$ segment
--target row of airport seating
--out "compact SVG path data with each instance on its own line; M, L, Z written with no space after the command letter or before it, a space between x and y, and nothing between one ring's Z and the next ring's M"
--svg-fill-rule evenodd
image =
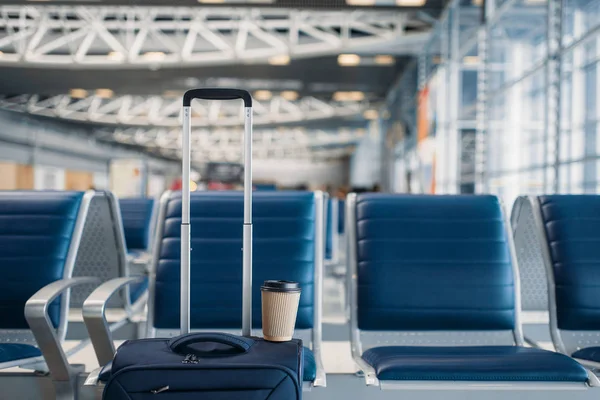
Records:
M437 196L350 194L344 208L352 353L368 384L388 388L451 388L508 386L512 388L580 388L600 385L597 377L585 367L596 368L600 302L595 294L597 223L594 212L600 209L600 196L548 196L529 200L546 270L543 279L548 279L552 336L559 353L524 346L518 260L509 223L496 196ZM71 300L63 292L74 284L90 284L88 270L77 271L79 256L86 251L85 218L95 198L105 198L105 204L116 204L110 193L36 192L0 193L0 258L6 278L0 295L1 329L0 354L13 354L11 367L18 359L40 363L40 349L57 386L72 379L59 343L66 331L65 312ZM303 288L296 329L307 346L304 375L307 386L325 386L325 374L321 363L323 270L328 232L334 210L319 192L257 192L254 196L254 286L267 279L298 280ZM237 331L241 325L241 247L242 193L233 192L203 192L191 194L192 239L192 329ZM176 335L179 327L179 282L181 193L166 192L157 208L149 280L146 337ZM125 266L122 272L95 280L95 289L83 304L83 313L101 369L96 373L101 381L108 378L114 350L110 328L104 317L105 307L131 307L131 285L144 285L144 277L130 277ZM258 335L261 321L259 292L255 290L253 323ZM96 227L88 240L93 244L106 241ZM130 303L111 304L117 292ZM28 299L35 283L37 288L49 284ZM515 235L528 224L513 225ZM24 277L36 275L41 279L31 282ZM24 335L14 340L15 329Z
M91 291L105 280L132 275L131 266L139 261L148 248L153 210L153 199L124 199L119 202L110 192L1 191L0 196L0 314L0 369L20 367L41 371L49 371L62 392L72 392L70 384L76 371L67 362L67 358L90 343L86 340L65 352L63 348L69 324L69 309L79 309ZM124 309L129 317L145 306L147 281L142 271L139 284L126 289L121 297L113 299L109 306ZM109 329L114 330L127 323L127 317L110 325Z
M443 383L458 388L486 383L486 387L537 388L570 388L598 386L600 382L594 374L572 358L597 352L594 348L568 355L525 346L520 317L519 271L510 225L497 198L493 196L411 196L364 194L349 196L346 211L349 268L347 275L349 292L352 353L368 384L388 388L415 388ZM254 265L255 285L269 278L300 281L303 289L297 324L298 333L306 341L305 380L316 386L325 386L325 376L320 362L323 252L325 204L317 193L257 193L254 200L255 234ZM194 329L239 329L241 309L240 241L241 193L200 193L192 196L192 246L198 256L192 256L192 307L191 324ZM148 337L176 334L179 322L178 299L179 232L181 200L179 193L171 193L164 199L159 216L154 267L155 277L151 276ZM549 207L539 205L548 214L547 235L555 229L555 214L569 216L567 212L553 211L554 203ZM100 304L108 300L110 293L99 288L93 302ZM255 297L254 325L260 327L260 299ZM225 299L215 307L215 298L223 295ZM111 351L103 359L107 363L113 356ZM216 277L213 266L220 267ZM562 269L565 261L556 261Z

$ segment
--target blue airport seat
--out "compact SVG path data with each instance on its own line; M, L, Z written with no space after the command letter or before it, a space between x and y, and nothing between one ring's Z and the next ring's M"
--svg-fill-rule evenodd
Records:
M340 234L344 234L345 230L345 200L338 200L338 233Z
M68 325L69 297L68 290L77 285L89 285L95 280L88 277L73 277L77 267L79 246L82 239L87 213L93 192L19 191L0 191L0 265L2 276L0 280L0 369L18 366L35 369L48 369L54 382L63 384L71 379L69 366L66 362L66 355L62 348ZM51 355L46 361L41 355Z
M0 343L0 364L5 363L27 359L41 357L42 355L41 351L35 346L30 344L14 343Z
M350 270L349 274L353 357L363 371L368 385L379 385L383 388L397 388L420 382L461 381L464 386L483 381L514 388L531 387L531 383L575 387L598 385L599 380L577 362L565 355L544 350L525 348L518 316L519 306L515 278L519 274L512 250L512 236L507 233L507 223L499 200L494 196L435 196L421 195L351 194L348 198L350 208L348 225Z
M551 334L555 348L562 353L569 355L594 368L600 367L600 210L600 195L546 195L530 198L536 222L536 227L542 240L542 253L548 273L548 284Z
M154 199L150 198L120 198L119 203L125 237L128 252L143 251L148 251L150 242L152 218L154 205Z
M262 321L260 285L267 279L280 279L297 281L301 284L302 292L297 318L296 333L308 346L305 357L305 378L313 381L314 386L325 386L325 378L320 356L321 326L320 307L315 306L322 301L323 238L324 202L322 193L265 191L253 193L253 327L260 329ZM196 330L230 330L238 333L241 326L242 302L242 247L243 196L242 192L196 192L191 194L191 244L193 249L191 259L191 327ZM153 261L151 279L147 337L161 337L178 334L180 322L180 256L181 192L167 192L161 200L156 232L159 258ZM97 353L101 365L106 365L114 355ZM106 301L111 296L111 290L106 290L98 300ZM119 286L115 282L112 291ZM253 333L259 336L260 330ZM95 336L90 332L93 342ZM100 321L100 314L95 321Z
M154 208L154 198L120 198L119 203L128 256L131 262L139 261L144 265L148 263L150 258L150 249L153 224ZM129 290L131 303L134 303L145 295L148 288L148 278L136 283L130 285Z
M326 217L325 250L325 259L330 260L333 256L333 251L334 243L333 234L334 230L333 223L333 206L334 198L328 197L326 201Z
M436 347L391 346L371 348L363 354L363 359L375 369L378 379L383 380L393 380L472 381L549 381L588 382L588 372L574 360L552 352L531 348L511 346Z
M325 258L328 263L334 265L339 264L339 234L337 230L338 222L338 218L339 210L338 212L339 203L338 199L326 196L326 204L325 249Z

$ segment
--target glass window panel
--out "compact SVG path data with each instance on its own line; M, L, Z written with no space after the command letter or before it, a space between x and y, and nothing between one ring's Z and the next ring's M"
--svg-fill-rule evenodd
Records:
M563 11L564 15L563 24L563 45L568 46L585 35L590 31L600 25L600 3L596 0L565 0Z

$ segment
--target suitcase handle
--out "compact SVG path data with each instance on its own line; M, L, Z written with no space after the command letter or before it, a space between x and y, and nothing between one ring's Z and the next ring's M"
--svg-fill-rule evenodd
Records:
M184 94L183 101L183 107L189 107L193 99L216 100L228 100L243 99L245 107L252 107L252 97L248 91L239 89L215 88L205 88L201 89L195 89L189 90Z
M181 350L190 345L198 343L203 343L207 342L218 343L231 346L244 352L247 352L254 343L253 339L222 333L211 333L199 332L201 333L196 333L179 336L170 340L169 345L172 351L179 354Z

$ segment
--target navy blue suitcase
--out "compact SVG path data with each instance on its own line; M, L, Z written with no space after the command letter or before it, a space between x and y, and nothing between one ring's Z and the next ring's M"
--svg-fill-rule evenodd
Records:
M268 342L260 338L249 338L220 333L193 333L170 339L144 339L127 341L117 351L112 366L112 375L104 390L103 398L113 400L129 400L158 399L181 400L193 399L198 400L300 400L302 395L303 347L301 340L278 343Z
M247 91L232 89L197 89L186 92L183 99L182 186L181 257L181 336L170 339L145 339L126 341L117 351L112 363L110 378L104 387L103 400L189 400L302 400L303 346L300 340L276 343L259 338L251 338L252 303L252 177L251 170L252 138L252 98ZM214 100L243 99L245 107L244 169L243 275L242 336L219 333L190 333L190 207L190 171L191 101L195 98Z

